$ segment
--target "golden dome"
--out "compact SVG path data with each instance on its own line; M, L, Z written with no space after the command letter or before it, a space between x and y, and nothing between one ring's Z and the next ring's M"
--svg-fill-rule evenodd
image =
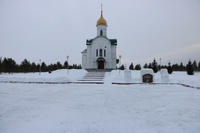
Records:
M104 18L103 15L103 11L101 11L101 15L98 21L97 20L97 25L106 25L107 27L107 22Z

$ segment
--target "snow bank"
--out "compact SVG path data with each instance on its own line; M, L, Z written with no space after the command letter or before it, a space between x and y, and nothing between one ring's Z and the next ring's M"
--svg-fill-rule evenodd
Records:
M61 69L61 70L52 71L51 73L46 72L42 72L39 76L39 73L21 73L5 74L0 74L0 81L12 81L29 82L70 82L80 78L86 74L87 72L87 71L82 69L80 70L75 70L73 69L69 70L65 69Z
M199 87L200 87L200 73L198 72L197 72L193 75L187 75L187 73L185 72L173 72L172 74L168 75L168 79L167 83L180 83L192 86ZM124 71L120 70L114 70L109 73L106 73L105 79L105 83L113 83L111 82L120 83L126 83L128 82L125 80L124 75ZM141 78L140 80L141 74L140 76L140 71L133 70L131 71L131 75L132 79L127 83L140 83L141 83ZM162 76L160 72L158 72L154 74L154 83L163 83L162 78Z
M31 82L72 82L82 78L82 77L88 72L82 69L80 70L75 70L73 69L68 71L67 69L63 69L59 70L53 71L52 72L50 75L48 72L43 73L42 72L40 76L39 73L22 73L4 74L6 73L0 74L0 82L3 81L12 81ZM114 82L121 83L141 83L141 79L140 71L133 70L132 69L130 78L127 80L123 70L113 70L113 71L105 73L104 84L110 84ZM173 73L169 75L169 83L180 83L192 86L199 87L200 87L200 73L198 72L197 72L193 75L187 75L186 72L173 72ZM163 83L162 79L161 75L162 76L160 72L158 72L154 74L154 83ZM69 75L68 73L69 71Z

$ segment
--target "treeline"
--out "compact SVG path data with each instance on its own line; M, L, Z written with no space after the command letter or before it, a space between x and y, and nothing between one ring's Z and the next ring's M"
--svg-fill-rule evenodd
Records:
M31 62L26 59L25 59L19 64L18 64L11 58L4 58L3 61L0 57L0 73L4 72L8 73L17 72L50 72L59 69L64 69L62 68L69 69L82 69L81 65L73 64L74 65L69 65L67 61L66 61L62 64L59 62L52 64L48 65L44 62L39 63L37 64L33 62ZM170 65L172 64L169 61L168 65L161 65L157 63L156 59L155 59L150 63L145 63L144 67L139 64L137 64L134 66L132 62L129 67L130 70L140 70L143 68L152 68L155 73L160 70L160 69L165 68L167 69L169 74L170 74L174 71L186 71L189 75L193 75L195 71L200 71L200 60L197 64L196 60L193 61L193 63L190 59L186 65L183 65L183 63ZM125 66L123 65L118 69L124 70L125 68Z
M16 72L26 72L24 73L29 72L49 72L59 69L67 68L70 69L81 69L81 65L75 65L77 64L69 65L67 61L64 62L64 64L62 64L59 62L52 64L48 65L44 62L39 63L37 64L33 62L31 62L26 59L25 59L19 64L18 64L11 58L5 58L3 59L4 60L0 59L0 73L5 72L9 73Z
M168 64L169 65L161 65L157 63L156 59L155 59L150 63L144 63L146 64L142 67L145 68L149 68L153 69L154 73L158 73L156 72L163 68L166 68L167 69L169 74L170 74L174 71L186 71L188 75L193 75L195 71L198 72L196 71L200 71L200 60L197 64L196 60L193 61L193 63L190 59L186 65L183 65L182 61L180 64L175 64L171 65L170 61ZM129 67L130 70L141 70L141 68L142 68L140 64L137 64L135 67L132 62ZM122 65L119 69L123 70L125 69L124 65Z

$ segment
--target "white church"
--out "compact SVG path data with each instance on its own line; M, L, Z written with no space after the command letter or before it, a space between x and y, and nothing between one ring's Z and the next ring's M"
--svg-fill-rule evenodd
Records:
M107 21L104 19L103 15L103 11L101 11L101 15L97 22L96 26L97 28L97 36L93 39L87 39L86 41L87 49L86 49L82 52L82 68L88 70L98 70L96 69L111 70L116 69L116 60L117 56L116 53L117 43L117 39L109 39L107 36Z

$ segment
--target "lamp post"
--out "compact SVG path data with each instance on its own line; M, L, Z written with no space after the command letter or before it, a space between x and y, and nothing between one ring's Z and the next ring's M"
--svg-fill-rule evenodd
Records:
M0 75L2 71L1 69L2 69L1 65L2 57L0 57Z
M69 76L69 56L66 56L68 65L67 68L67 73Z
M160 59L160 71L161 69L161 57Z
M121 64L121 60L122 56L120 54L119 57L119 73L120 75Z
M39 76L41 73L41 59L39 59Z

